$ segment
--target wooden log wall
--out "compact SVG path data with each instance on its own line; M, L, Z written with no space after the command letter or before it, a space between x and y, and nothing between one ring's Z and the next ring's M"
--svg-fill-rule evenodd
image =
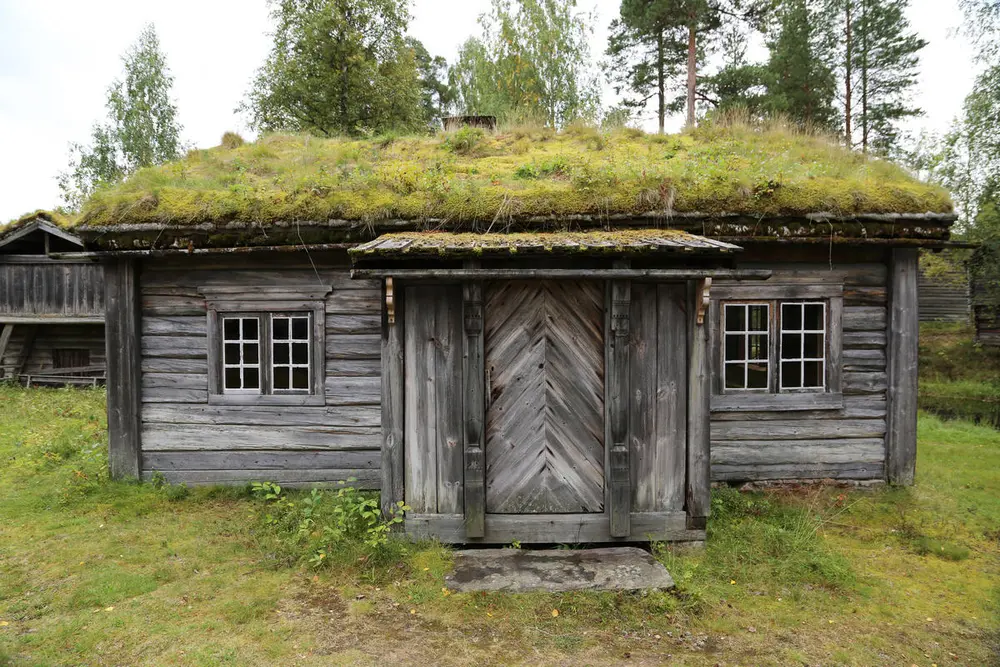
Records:
M152 259L145 262L140 278L142 303L141 422L143 476L159 470L170 481L196 484L267 480L287 485L329 483L354 477L359 488L380 487L381 287L378 281L351 280L345 254L314 254L315 270L306 257L241 258L237 257ZM325 301L325 405L302 407L245 407L208 404L208 351L206 303L198 287L310 285L333 287Z
M0 358L0 377L10 377L15 374L22 355L26 353L21 374L36 374L52 371L54 367L53 354L55 350L86 350L89 361L88 366L97 367L105 367L104 324L48 324L43 322L37 325L23 324L13 325L8 345ZM30 345L26 350L24 345L30 341Z
M843 283L842 381L844 405L842 409L822 410L713 412L711 428L712 480L730 482L797 479L838 479L861 480L884 479L886 470L887 390L888 269L884 260L853 264L784 264L746 263L747 268L771 267L775 269L771 284L812 284ZM719 346L719 340L711 340L710 345Z
M59 263L43 258L36 263L10 263L0 262L0 322L13 317L43 316L77 318L90 317L101 319L104 313L103 269L100 264L75 262Z

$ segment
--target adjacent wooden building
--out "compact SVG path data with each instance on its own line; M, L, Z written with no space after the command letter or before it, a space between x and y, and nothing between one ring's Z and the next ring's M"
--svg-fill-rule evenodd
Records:
M96 258L77 256L84 249L82 240L59 224L55 214L38 212L0 229L0 379L11 379L30 384L96 384L104 381L105 350L104 341L104 298L103 269Z
M139 477L159 472L175 483L231 483L262 479L309 486L346 480L381 491L385 507L402 500L410 507L404 525L409 534L465 543L703 540L712 482L823 479L912 483L915 472L918 308L918 247L945 247L953 214L946 193L911 181L903 172L847 153L817 185L815 164L835 150L813 137L796 138L795 160L770 144L790 139L735 128L730 133L661 138L632 133L519 136L482 133L473 149L451 145L448 136L380 143L269 137L256 146L194 153L187 168L158 173L154 196L140 177L88 204L78 231L105 264L110 446L113 475ZM237 168L249 189L218 191L216 168ZM822 203L855 207L830 214L802 195L828 188ZM748 172L722 171L704 183L722 155Z
M921 267L918 283L919 317L921 322L944 322L969 323L972 310L971 287L970 278L966 269L958 268L943 274L939 273L929 274Z

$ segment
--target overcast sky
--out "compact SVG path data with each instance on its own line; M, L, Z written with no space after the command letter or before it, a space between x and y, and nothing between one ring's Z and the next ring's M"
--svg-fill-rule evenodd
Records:
M186 141L198 147L215 146L225 130L247 131L241 117L234 111L269 49L267 0L174 0L167 2L144 0L0 0L0 223L37 208L50 208L60 204L55 176L66 167L69 142L86 142L93 122L103 118L106 88L121 72L120 57L146 23L154 22L175 81L174 92ZM916 31L931 43L922 53L922 73L916 102L927 112L912 128L942 132L959 111L975 75L969 45L954 33L961 19L956 0L911 0L910 18ZM432 54L453 59L465 37L477 32L477 17L489 6L489 0L414 0L411 34L421 40ZM596 11L592 47L595 57L604 51L608 25L617 12L619 0L580 0L580 7Z

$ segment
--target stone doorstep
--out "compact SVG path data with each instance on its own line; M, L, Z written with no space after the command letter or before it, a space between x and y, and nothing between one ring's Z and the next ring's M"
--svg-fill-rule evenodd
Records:
M498 591L511 592L528 592L532 591L561 592L585 590L604 591L625 591L664 590L673 588L674 582L664 566L649 553L637 547L612 547L608 548L558 550L476 549L455 552L454 569L445 579L448 588L457 592Z

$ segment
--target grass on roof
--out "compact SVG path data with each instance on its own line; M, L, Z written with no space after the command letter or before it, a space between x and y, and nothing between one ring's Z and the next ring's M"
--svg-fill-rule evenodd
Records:
M5 224L0 223L0 236L5 235L19 228L36 220L42 220L56 225L64 229L72 228L77 222L76 216L57 210L46 210L41 209L27 213Z
M951 199L943 189L917 181L899 166L846 150L824 137L800 133L776 124L764 128L732 124L707 126L677 135L649 135L629 128L607 132L584 126L573 126L562 132L536 128L489 133L471 128L428 136L360 140L273 134L247 144L193 151L180 161L138 172L123 184L97 192L83 207L81 222L88 227L144 223L194 224L202 223L352 220L369 222L387 219L444 220L453 223L512 221L533 216L636 214L659 212L739 213L760 216L795 215L819 211L839 214L952 212Z

